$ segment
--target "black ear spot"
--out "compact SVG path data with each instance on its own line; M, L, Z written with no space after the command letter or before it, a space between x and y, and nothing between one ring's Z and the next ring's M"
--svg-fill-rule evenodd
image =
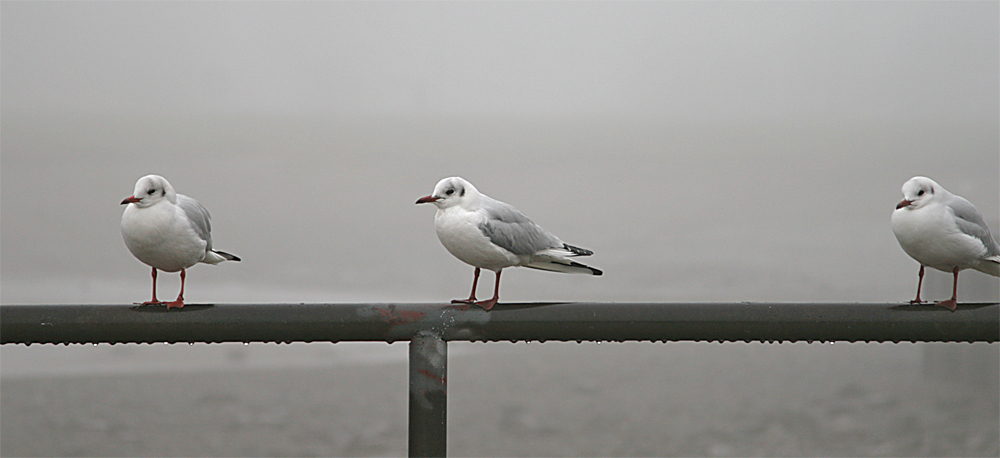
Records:
M460 197L463 196L464 196L465 192L464 186L462 189L461 187L460 193Z

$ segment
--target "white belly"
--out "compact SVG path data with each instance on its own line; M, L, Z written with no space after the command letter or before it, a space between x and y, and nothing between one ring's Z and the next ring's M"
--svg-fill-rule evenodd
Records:
M207 242L201 239L192 229L186 219L172 213L181 210L173 206L165 205L156 205L146 208L140 208L130 204L124 212L122 220L122 232L125 243L130 252L142 262L154 268L168 272L176 272L189 267L205 259Z
M974 267L986 253L986 247L979 239L961 232L954 221L953 216L945 211L930 211L931 207L915 211L900 209L895 211L892 216L892 228L903 250L910 256L923 265L950 273L956 267L963 269Z
M522 265L521 259L516 255L492 243L482 232L478 227L477 213L459 212L449 209L438 211L435 216L435 227L439 240L451 254L460 260L470 265L494 271L507 267Z

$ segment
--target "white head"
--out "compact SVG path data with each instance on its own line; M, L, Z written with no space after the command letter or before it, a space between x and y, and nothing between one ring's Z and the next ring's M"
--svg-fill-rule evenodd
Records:
M170 202L176 204L177 200L177 195L174 189L166 179L157 175L148 175L139 179L136 184L133 195L123 200L121 203L123 205L131 203L139 207L147 207L166 199Z
M477 201L480 195L478 191L471 183L460 177L449 177L439 181L435 187L434 191L431 195L423 197L417 200L416 204L427 203L432 203L440 209L443 209L457 205L468 206Z
M932 180L921 176L910 178L902 187L902 191L904 199L897 204L896 208L897 210L905 208L912 210L918 209L933 201L939 196L948 192Z

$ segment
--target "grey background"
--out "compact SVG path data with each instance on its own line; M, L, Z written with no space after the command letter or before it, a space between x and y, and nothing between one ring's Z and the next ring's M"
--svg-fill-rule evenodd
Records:
M442 301L467 295L472 269L449 256L433 235L433 209L412 204L444 176L461 175L493 198L507 201L568 242L596 251L588 263L605 271L601 278L512 269L504 273L501 301L907 301L915 293L917 264L901 252L888 223L904 180L923 174L976 204L995 233L1000 225L1000 41L996 2L747 2L502 3L486 2L47 3L3 2L0 6L0 302L5 303L127 303L149 299L149 270L125 250L119 231L121 205L140 176L157 172L212 211L215 244L245 261L190 269L185 297L192 303ZM452 344L453 384L451 452L460 455L828 455L997 454L996 346L965 346L986 369L942 390L922 345L477 345ZM19 347L0 348L4 455L294 455L405 453L405 346L378 344L330 345ZM959 301L997 301L1000 291L996 278L968 271L960 277ZM950 275L932 271L923 297L939 299L950 295ZM173 298L179 283L175 275L160 275L160 298ZM160 421L162 436L194 439L166 442L139 426ZM302 440L314 425L349 422ZM303 402L286 398L291 383Z

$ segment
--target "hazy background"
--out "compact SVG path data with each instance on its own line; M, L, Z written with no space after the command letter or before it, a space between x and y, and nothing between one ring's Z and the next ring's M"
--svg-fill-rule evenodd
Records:
M473 269L450 257L433 234L433 207L413 205L443 177L461 174L488 195L511 203L566 241L596 251L587 263L606 271L602 277L560 275L519 269L505 271L501 301L834 301L899 302L914 298L918 265L899 249L888 223L904 180L923 174L975 203L996 235L1000 218L1000 4L993 2L681 2L550 3L296 2L6 2L0 12L0 303L126 303L149 300L149 269L129 255L120 236L121 202L143 174L158 173L212 211L215 247L241 256L244 262L191 268L186 293L189 303L442 301L467 295ZM459 455L997 455L997 346L857 345L455 345L451 348L451 453ZM405 454L405 344L2 347L2 446L4 455L314 455ZM928 366L930 348L958 351L986 367L978 382L939 385ZM995 278L968 271L960 276L959 301L998 301L1000 286ZM951 275L929 271L923 298L948 298ZM160 299L176 296L177 275L160 275Z

